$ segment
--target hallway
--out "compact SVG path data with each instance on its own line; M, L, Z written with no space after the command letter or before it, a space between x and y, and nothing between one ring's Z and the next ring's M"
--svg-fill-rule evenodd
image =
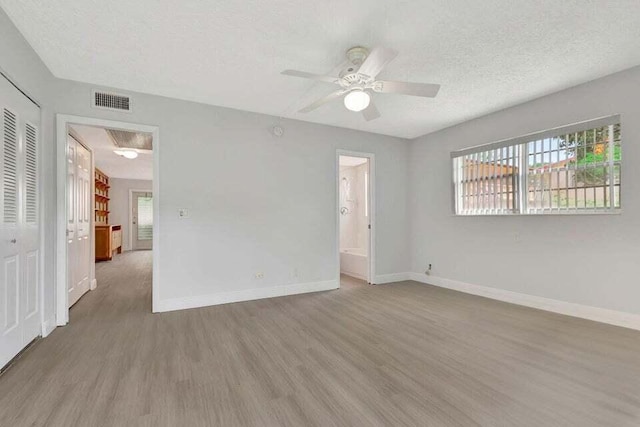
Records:
M145 393L139 374L152 358L154 341L142 338L151 336L156 326L151 310L151 277L152 251L133 251L114 257L113 261L96 263L97 288L84 295L70 310L70 323L66 326L56 328L48 338L39 340L18 359L0 379L0 425L22 426L29 425L124 425L115 413L128 413L128 403Z

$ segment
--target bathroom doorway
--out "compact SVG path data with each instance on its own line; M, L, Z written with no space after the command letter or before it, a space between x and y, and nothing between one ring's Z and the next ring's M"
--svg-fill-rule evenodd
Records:
M346 152L338 152L338 187L339 249L338 254L341 285L357 286L359 284L374 284L372 263L373 245L373 213L372 192L373 182L372 176L373 166L373 155L369 154Z

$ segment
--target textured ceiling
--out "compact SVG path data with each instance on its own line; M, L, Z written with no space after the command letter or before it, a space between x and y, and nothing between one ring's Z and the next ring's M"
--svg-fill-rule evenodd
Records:
M55 0L0 0L0 4L57 77L274 115L404 137L414 137L580 83L640 64L640 2L636 0L509 0L325 1L225 0L218 1L96 0L70 1ZM289 68L327 74L344 60L343 51L354 45L374 46L382 45L398 50L401 54L381 73L381 78L443 84L437 99L375 94L374 99L383 117L368 123L336 102L305 115L296 110L332 90L330 85L279 75L280 71Z
M79 125L71 125L72 129L77 133L85 144L91 148L94 154L95 166L111 178L153 180L153 156L151 151L139 152L137 159L127 159L114 153L116 147L104 128Z

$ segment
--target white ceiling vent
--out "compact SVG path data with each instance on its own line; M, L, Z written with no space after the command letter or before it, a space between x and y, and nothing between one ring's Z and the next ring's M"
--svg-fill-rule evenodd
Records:
M114 93L93 90L92 93L92 105L94 108L98 108L124 112L132 112L131 98L125 95Z

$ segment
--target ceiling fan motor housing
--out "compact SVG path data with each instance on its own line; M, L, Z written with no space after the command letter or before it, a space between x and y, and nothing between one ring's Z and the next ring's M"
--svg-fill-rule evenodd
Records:
M354 72L350 73L344 74L340 76L343 84L343 86L347 87L353 85L363 84L367 82L356 72Z
M346 51L346 56L350 63L356 66L360 66L364 61L369 54L369 50L367 48L360 46L356 46L358 47L353 47Z
M346 53L346 56L349 63L346 68L341 71L339 75L340 79L340 84L345 88L364 88L368 82L362 75L358 74L358 70L369 54L369 50L367 48L360 46L350 48Z

